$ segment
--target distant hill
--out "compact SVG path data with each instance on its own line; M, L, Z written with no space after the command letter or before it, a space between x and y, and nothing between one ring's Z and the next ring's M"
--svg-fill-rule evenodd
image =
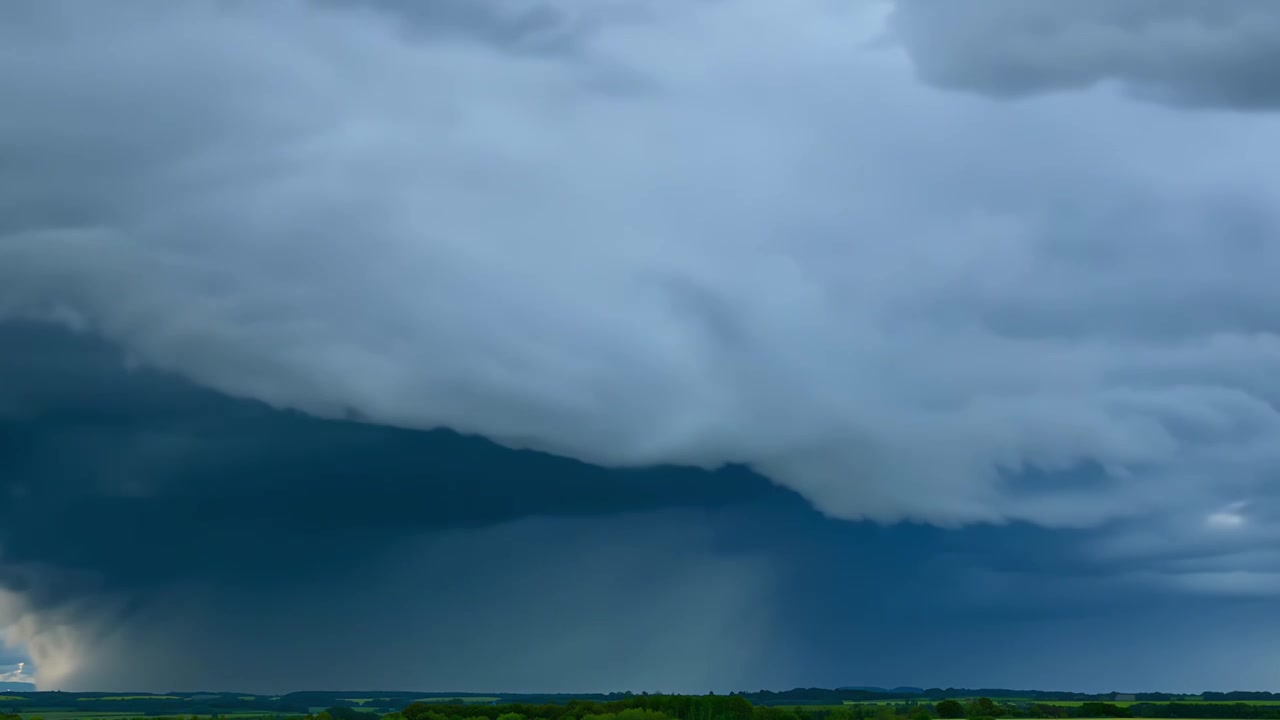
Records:
M25 692L36 692L36 686L34 683L22 682L0 682L0 691Z
M838 690L854 690L897 695L924 694L925 690L922 688L907 686L901 686L889 689L880 687L870 686L842 686L835 689Z

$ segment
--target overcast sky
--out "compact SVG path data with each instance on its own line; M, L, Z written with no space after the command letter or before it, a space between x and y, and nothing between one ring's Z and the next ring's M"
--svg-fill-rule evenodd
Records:
M1280 188L1280 4L1270 0L276 0L8 1L0 5L0 679L31 676L45 689L282 691L320 686L503 691L726 690L846 684L1011 686L1105 691L1271 689L1280 649Z

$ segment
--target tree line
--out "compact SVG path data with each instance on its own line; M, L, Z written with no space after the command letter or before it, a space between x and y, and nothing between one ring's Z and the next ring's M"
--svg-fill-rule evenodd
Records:
M1177 702L1158 703L1142 702L1126 705L1088 700L1077 705L999 701L984 697L966 699L916 700L876 704L806 705L753 705L740 695L718 696L646 695L605 702L574 700L563 703L537 704L445 704L434 702L415 702L396 712L384 715L345 707L335 707L304 720L999 720L1003 718L1026 718L1038 720L1067 720L1085 718L1153 718L1238 720L1280 720L1280 706L1235 703Z
M616 696L608 701L581 700L541 703L413 702L394 712L363 710L346 704L333 706L323 712L276 714L275 719L304 720L999 720L1005 718L1026 718L1038 720L1072 720L1086 718L1148 718L1238 720L1280 720L1280 705L1239 702L1137 702L1124 705L1094 700L1071 705L1021 700L994 700L988 697L961 699L932 699L917 695L910 699L868 703L816 705L755 705L742 695L639 695ZM134 720L200 720L193 716L154 713ZM0 720L23 720L17 713L0 713ZM37 720L34 713L28 713L28 720ZM264 720L272 713L263 713Z

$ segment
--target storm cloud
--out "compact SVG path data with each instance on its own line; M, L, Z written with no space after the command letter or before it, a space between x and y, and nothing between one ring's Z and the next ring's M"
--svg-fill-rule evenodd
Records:
M980 621L1008 648L1056 621L1064 640L1131 622L1139 602L1156 608L1137 632L1152 659L1255 629L1280 588L1275 522L1280 510L1280 242L1280 169L1257 160L1280 139L1270 109L1271 5L1180 2L981 3L869 2L446 2L289 1L272 3L6 2L0 13L0 360L2 621L51 686L169 689L193 682L272 692L311 683L475 689L669 689L847 682L1037 684L1024 663L993 654L985 681L961 660L923 662L931 678L875 677L922 661L903 652L884 668L842 654L841 638L882 639L865 618L965 642ZM1201 615L1206 606L1224 612L1202 632L1160 640L1160 622ZM1230 682L1244 664L1173 676L1169 688ZM1057 666L1054 676L1101 690L1112 667ZM500 636L546 652L493 661L483 640ZM324 642L365 658L357 670L322 663ZM919 600L943 582L955 607ZM1082 586L1109 600L1054 599Z
M28 325L3 328L5 378L0 526L0 606L19 660L29 657L43 687L130 688L156 691L211 686L274 693L298 687L426 687L484 691L603 690L622 687L696 691L796 685L936 679L957 685L1055 683L1102 691L1121 677L1134 686L1190 689L1267 683L1273 598L1245 587L1199 587L1202 567L1224 567L1215 556L1253 548L1252 572L1268 566L1257 555L1269 541L1221 517L1204 523L1206 537L1166 532L1150 522L1071 532L1021 524L953 530L910 524L883 526L823 518L799 497L740 467L711 472L685 468L608 469L443 432L407 431L345 420L322 420L226 396L124 361L111 345L55 328ZM1015 649L1036 642L1072 650L1029 667ZM930 647L981 647L981 667L970 654L924 653L901 637L929 638ZM1213 660L1211 670L1169 664L1166 658L1189 652ZM1127 650L1117 654L1105 638L1125 636ZM1232 506L1222 514L1259 512Z
M0 581L9 591L0 603L14 642L27 646L44 686L203 687L207 683L275 690L312 683L416 686L423 677L460 686L476 682L482 667L507 686L537 687L570 670L590 686L621 684L649 664L663 669L652 681L717 683L697 670L708 665L704 647L725 647L715 664L722 685L753 656L729 641L731 626L768 623L767 561L756 552L713 554L728 508L767 501L770 506L803 504L741 467L708 473L683 467L611 470L441 431L427 433L311 418L204 390L172 376L126 365L114 347L54 328L25 325L0 327L0 344L13 351L0 364L6 383L0 395L0 489L6 500L0 511ZM323 647L376 647L386 662L336 663ZM519 653L493 657L493 649L518 639L557 661L531 663ZM308 634L315 652L304 652L289 638L306 624L321 630ZM598 631L619 612L629 618L627 630ZM605 666L597 661L620 641L628 651ZM694 658L696 668L662 660L669 653Z

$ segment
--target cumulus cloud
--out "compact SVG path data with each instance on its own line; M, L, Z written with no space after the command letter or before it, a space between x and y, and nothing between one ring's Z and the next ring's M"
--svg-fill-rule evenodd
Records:
M1280 60L1280 8L1268 0L1075 0L1066 3L1049 0L980 0L962 5L934 0L898 0L891 25L908 50L921 78L938 86L1002 97L1022 97L1044 92L1084 89L1102 83L1117 83L1142 100L1185 106L1269 111L1280 108L1280 82L1271 70Z
M912 83L910 59L882 42L884 5L683 3L658 15L622 13L580 35L575 53L504 53L488 37L431 43L356 3L122 4L13 3L4 31L0 85L12 108L0 122L5 157L0 316L61 319L108 337L143 364L175 371L212 388L315 414L417 428L444 426L607 465L749 463L837 517L954 523L1018 520L1069 527L1265 494L1280 460L1280 361L1276 170L1255 160L1280 137L1263 119L1178 113L1098 93L1013 107L968 100ZM605 66L645 80L627 93L601 87L596 70ZM1083 466L1100 468L1094 482L1074 482ZM895 23L921 12L907 3Z

